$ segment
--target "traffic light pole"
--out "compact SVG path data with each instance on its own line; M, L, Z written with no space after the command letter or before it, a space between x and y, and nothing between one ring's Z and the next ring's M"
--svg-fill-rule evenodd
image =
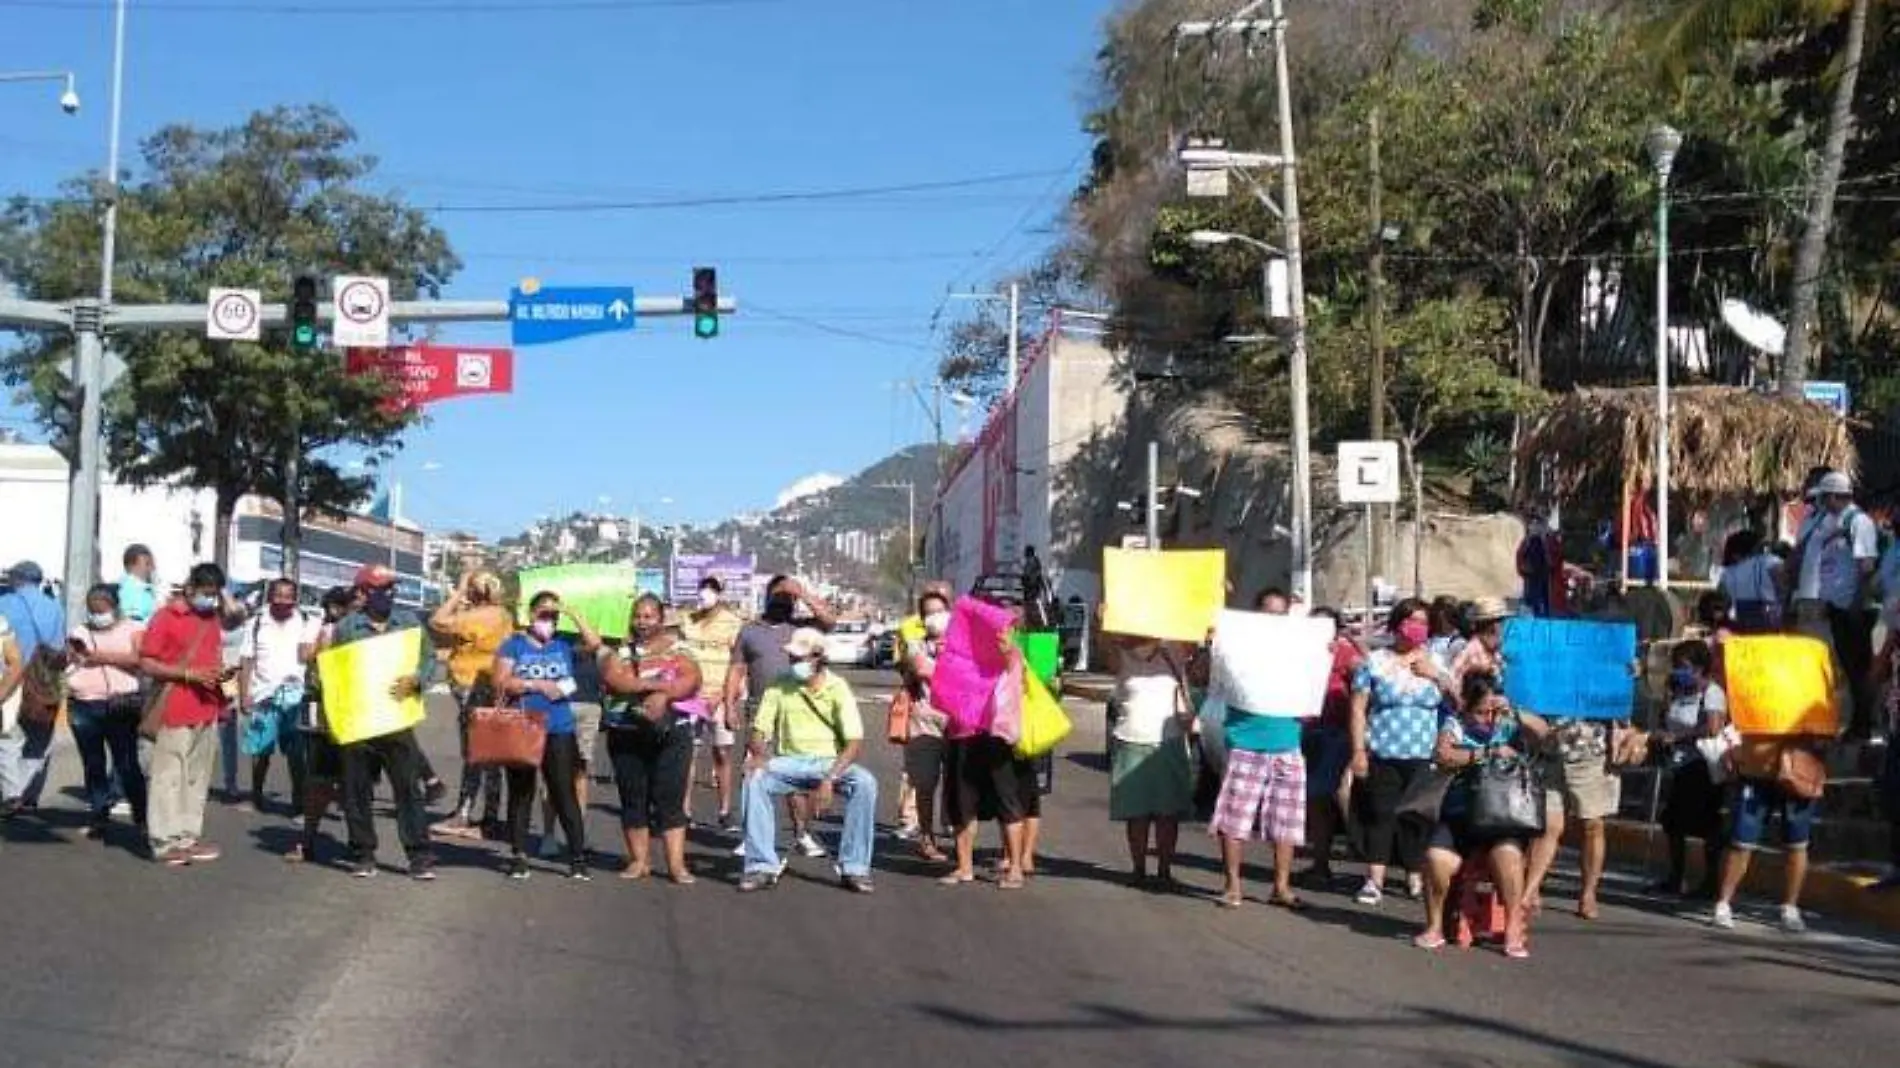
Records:
M0 327L70 332L75 341L70 374L78 399L67 515L67 546L63 579L66 615L73 627L84 621L86 591L98 577L99 500L103 481L102 398L123 369L107 360L103 341L110 334L171 330L204 331L207 311L204 304L114 305L110 303L110 267L106 267L105 302L88 298L62 303L0 297ZM391 323L509 322L511 305L506 300L390 302ZM693 297L639 297L635 302L636 317L692 316L695 312ZM266 304L259 308L261 327L283 327L290 317L286 304ZM722 296L718 301L719 314L737 313L737 301ZM327 304L319 308L319 319L331 321L334 312Z

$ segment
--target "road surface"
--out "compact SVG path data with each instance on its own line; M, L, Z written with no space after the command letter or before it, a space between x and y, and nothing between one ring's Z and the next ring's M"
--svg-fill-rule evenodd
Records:
M1621 892L1596 924L1548 915L1533 930L1534 959L1515 963L1492 951L1430 955L1409 947L1419 906L1395 897L1375 912L1326 892L1301 916L1255 904L1234 914L1213 908L1214 848L1198 827L1183 833L1188 894L1159 898L1122 886L1120 830L1107 823L1099 707L1084 706L1049 803L1044 874L1024 893L941 888L891 840L880 839L878 894L859 898L836 889L828 862L799 860L776 891L744 898L732 891L737 862L715 834L694 837L700 885L569 883L549 869L523 885L503 879L491 847L448 849L438 884L416 884L393 873L362 883L331 869L286 866L276 855L292 836L287 820L214 805L208 834L227 849L219 864L174 872L78 839L78 802L63 796L49 826L15 825L0 844L0 1064L37 1068L438 1065L478 1068L727 1065L951 1066L1304 1064L1379 1065L1888 1066L1900 1034L1900 952L1853 932L1791 940L1758 926L1724 935ZM437 710L424 734L430 752L452 777L452 720ZM596 844L618 840L599 787L589 829ZM888 810L896 798L889 751L873 744ZM55 781L71 783L77 764L68 746ZM885 690L882 677L855 674L865 692Z

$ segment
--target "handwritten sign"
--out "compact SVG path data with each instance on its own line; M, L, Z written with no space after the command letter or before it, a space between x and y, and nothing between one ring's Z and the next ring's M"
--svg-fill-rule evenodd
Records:
M639 573L633 568L621 565L577 564L522 571L519 576L520 598L517 617L524 627L529 621L530 600L542 592L552 592L560 598L564 606L577 614L605 639L619 641L629 637L631 611L639 589ZM560 625L568 627L564 618Z
M399 679L414 676L421 658L423 630L410 628L328 649L318 655L317 662L322 688L323 713L330 733L339 746L384 736L415 726L424 719L425 711L421 694L398 701L391 692Z
M1631 717L1635 687L1630 665L1636 656L1637 641L1635 624L1516 617L1506 621L1503 634L1504 680L1507 697L1519 708L1549 717L1613 720Z
M1747 736L1833 736L1838 732L1839 720L1833 662L1828 646L1815 638L1793 635L1763 635L1731 638L1722 643L1722 658L1730 716L1737 730Z
M965 596L955 606L930 685L930 704L947 716L950 736L960 738L978 735L988 728L996 686L1007 671L1009 661L1003 652L1002 639L1014 620L1010 610Z
M1263 716L1290 718L1315 718L1321 711L1333 660L1329 645L1336 628L1331 620L1223 610L1217 619L1212 655L1212 692L1231 708Z
M1104 549L1104 632L1197 643L1205 640L1225 602L1225 554L1219 550L1151 551Z

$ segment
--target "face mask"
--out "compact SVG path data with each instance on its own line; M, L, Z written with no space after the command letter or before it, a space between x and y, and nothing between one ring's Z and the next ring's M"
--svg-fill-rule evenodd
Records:
M1690 693L1697 689L1697 677L1693 670L1686 668L1677 668L1672 670L1669 679L1671 688L1678 693Z
M366 592L364 599L364 609L367 614L378 619L386 619L392 614L395 604L395 593L393 589L377 589Z
M109 629L116 621L116 616L111 613L91 613L88 618L88 622L91 628L97 630Z
M793 616L796 605L796 600L792 598L783 596L774 596L768 600L764 610L763 617L767 622L777 624L790 622Z
M216 611L219 605L219 598L211 595L196 595L190 598L190 605L193 611L201 615L208 615Z
M296 605L272 604L270 608L270 614L276 621L283 622L290 620L296 613Z
M791 670L792 675L800 682L807 682L814 678L817 672L817 665L813 662L808 660L798 662L792 665Z
M951 620L951 615L947 612L937 612L927 616L924 620L926 632L931 638L942 637L946 632Z
M703 610L710 610L716 607L720 602L720 594L716 591L709 588L700 591L698 597L698 603Z
M1426 623L1413 620L1408 620L1400 625L1397 631L1397 635L1404 644L1410 647L1415 647L1425 644L1429 638L1429 629Z
M547 642L554 637L556 630L556 621L545 619L536 619L531 623L530 631L539 641Z

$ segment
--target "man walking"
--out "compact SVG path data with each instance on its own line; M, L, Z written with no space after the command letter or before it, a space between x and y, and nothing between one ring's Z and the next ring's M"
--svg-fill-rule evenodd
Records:
M14 565L6 574L7 591L0 595L0 615L11 630L23 672L49 671L45 664L35 668L36 655L43 660L63 650L66 630L60 606L42 590L44 575L38 564L28 561ZM0 819L36 812L47 777L48 757L56 725L53 717L38 718L28 715L9 714L0 729ZM9 700L17 704L20 696L17 692Z
M299 729L305 697L305 678L316 640L316 625L300 612L298 584L284 577L271 581L267 588L267 610L245 628L239 667L239 709L246 714L244 749L251 758L251 804L261 814L272 753L282 750L291 774L293 803L302 796L304 772Z
M191 569L185 599L171 601L155 615L140 644L141 672L158 687L159 719L152 737L147 834L154 860L176 868L215 861L221 854L217 846L201 840L204 813L217 746L217 725L224 712L221 613L225 575L217 565L205 562Z
M396 802L399 839L407 857L411 878L431 882L437 877L421 790L422 755L413 728L403 730L341 746L344 786L344 808L351 855L351 875L369 879L377 873L376 854L379 845L373 810L373 794L377 777L387 774ZM412 612L396 607L396 573L384 565L370 564L357 571L356 583L362 606L336 623L331 646L338 647L395 633L422 629L421 620ZM433 658L430 643L422 641L415 674L403 676L395 685L389 698L399 701L422 695Z
M844 888L867 895L875 890L870 876L878 786L874 776L855 762L865 737L859 707L848 683L830 672L824 658L824 634L813 628L800 628L785 647L791 670L765 691L750 738L745 813L745 873L738 886L742 893L772 888L783 870L776 848L776 799L801 791L811 791L813 814L829 809L835 793L844 796L846 811L837 867ZM768 747L776 743L777 756L768 757Z

